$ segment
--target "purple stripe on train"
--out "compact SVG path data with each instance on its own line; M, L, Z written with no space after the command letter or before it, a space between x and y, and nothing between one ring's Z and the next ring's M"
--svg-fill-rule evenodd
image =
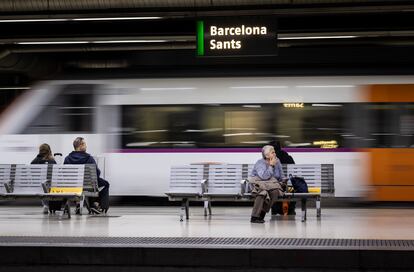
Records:
M114 150L113 153L256 153L261 152L261 148L146 148L144 149L126 149ZM333 149L325 148L284 148L284 150L290 153L305 152L357 152L358 150L350 148L331 148Z

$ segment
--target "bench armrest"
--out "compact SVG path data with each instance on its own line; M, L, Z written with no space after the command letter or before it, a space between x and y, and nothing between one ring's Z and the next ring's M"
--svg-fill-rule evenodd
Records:
M49 184L50 186L49 180L46 180L42 182L41 185L44 193L49 193L50 189L50 188Z
M249 184L247 179L243 179L245 180L241 180L240 184L241 186L241 193L242 197L246 192L247 194L249 187L248 189Z
M204 194L204 193L208 192L208 190L207 186L208 180L206 179L202 179L204 180L201 180L202 193Z
M10 180L8 181L3 183L3 185L7 193L12 193L12 187L10 183L11 182Z

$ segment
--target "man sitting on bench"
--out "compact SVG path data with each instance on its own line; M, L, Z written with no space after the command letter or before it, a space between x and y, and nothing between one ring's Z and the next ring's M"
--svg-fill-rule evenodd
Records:
M257 161L248 180L252 188L252 196L255 197L254 205L252 210L251 219L251 223L265 223L264 218L266 214L270 209L279 196L282 196L286 187L286 180L280 161L276 156L274 148L271 145L267 145L262 148L262 158Z
M100 189L99 194L99 202L101 203L96 202L91 205L91 211L96 214L105 213L109 210L109 182L100 177L100 171L94 158L89 154L85 152L87 147L86 142L83 137L78 137L74 140L73 145L75 150L70 153L64 160L64 164L95 164L96 166L98 181L98 185Z

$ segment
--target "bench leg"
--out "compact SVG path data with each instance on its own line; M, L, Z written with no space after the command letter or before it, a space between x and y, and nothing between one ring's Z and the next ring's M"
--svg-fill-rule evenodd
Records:
M210 215L212 214L211 207L211 201L206 200L205 202L204 200L204 216Z
M183 221L184 214L185 214L187 221L189 218L189 200L187 199L182 199L182 203L180 211L180 221Z
M70 203L69 199L68 201L67 199L64 207L64 209L67 213L68 217L69 220L71 218Z
M85 195L82 195L79 202L79 215L82 215L82 212L83 206L85 202Z
M205 201L204 202L204 216L207 216L208 215L209 201L207 200Z
M301 217L302 215L301 221L304 222L306 221L306 216L307 210L306 203L307 205L307 200L306 198L302 198L301 201L301 207L302 213Z
M189 201L187 198L185 208L186 220L189 220Z
M316 206L317 214L317 218L320 218L321 216L321 200L319 196L316 198Z

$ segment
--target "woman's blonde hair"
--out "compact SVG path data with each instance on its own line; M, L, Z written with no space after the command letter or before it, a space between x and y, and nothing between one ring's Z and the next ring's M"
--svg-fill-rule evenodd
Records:
M53 159L52 151L51 150L50 146L48 144L44 143L39 146L39 155L41 155L42 159L46 160L50 160Z

